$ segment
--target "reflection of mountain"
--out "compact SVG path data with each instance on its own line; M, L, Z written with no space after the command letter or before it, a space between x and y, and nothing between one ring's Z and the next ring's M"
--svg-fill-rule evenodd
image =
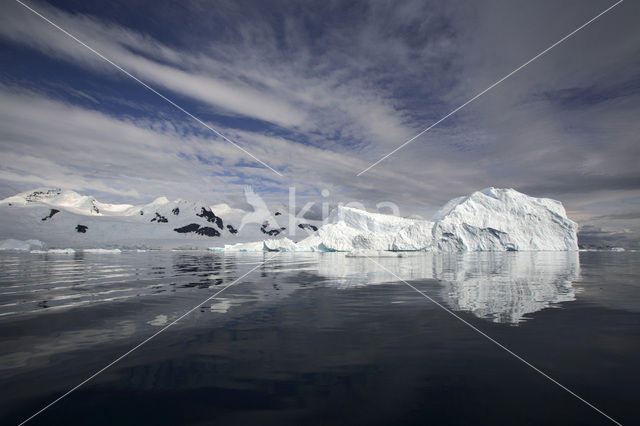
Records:
M579 259L577 253L524 252L516 254L473 254L456 258L438 258L434 264L434 274L443 284L442 297L453 310L471 311L476 316L498 322L516 323L524 320L526 315L549 307L557 303L575 300L575 292L572 283L579 275Z
M470 311L478 317L490 319L495 322L517 323L525 319L525 315L550 307L557 303L575 300L575 292L571 282L579 277L579 258L577 252L480 252L460 254L415 254L400 258L379 257L374 259L379 265L366 258L351 258L339 256L320 256L318 267L318 272L327 278L331 285L341 288L397 281L391 272L405 281L415 280L436 279L442 284L441 298L454 310Z

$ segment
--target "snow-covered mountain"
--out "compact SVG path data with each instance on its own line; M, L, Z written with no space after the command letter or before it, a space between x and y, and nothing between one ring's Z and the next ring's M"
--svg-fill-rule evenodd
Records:
M324 224L290 216L285 208L270 209L260 200L252 201L253 211L232 208L226 204L214 204L182 200L170 201L163 196L146 205L110 204L100 203L95 198L57 189L30 191L0 201L0 239L41 240L49 247L209 247L223 251L343 251L366 250L403 251L506 251L577 250L577 224L569 219L561 203L550 199L529 197L512 189L488 188L450 201L430 220L409 219L340 206L332 211ZM260 198L248 191L247 200Z
M0 240L10 239L19 240L40 240L48 247L61 247L84 248L91 247L146 248L204 248L215 245L217 241L235 242L260 240L280 236L286 233L291 236L288 229L292 223L295 229L294 238L304 238L320 225L317 221L299 221L280 206L270 208L263 204L251 211L231 207L225 203L215 204L199 201L178 200L170 201L163 196L148 204L138 205L101 203L93 197L81 195L73 191L47 188L18 194L0 201ZM248 190L248 197L255 195Z

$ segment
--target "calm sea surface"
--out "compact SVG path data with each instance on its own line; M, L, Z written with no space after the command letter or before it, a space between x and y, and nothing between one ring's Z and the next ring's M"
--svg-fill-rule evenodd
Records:
M640 424L640 253L516 253L448 255L409 254L401 258L348 258L338 253L268 254L150 251L146 252L50 254L0 252L0 424L18 424L191 309L199 308L28 422L35 425L165 425L330 424L536 425L615 424L511 355L408 286L403 279L624 425ZM209 302L202 302L252 269L257 268Z

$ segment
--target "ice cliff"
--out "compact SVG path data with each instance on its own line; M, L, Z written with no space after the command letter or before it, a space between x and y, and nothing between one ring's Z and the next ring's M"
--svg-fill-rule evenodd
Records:
M558 251L577 251L577 224L569 219L561 203L552 199L530 197L512 189L488 188L450 201L436 213L431 221L424 221L377 214L346 207L338 207L330 215L325 225L312 235L296 244L294 250L307 251L350 251L359 249L403 251Z

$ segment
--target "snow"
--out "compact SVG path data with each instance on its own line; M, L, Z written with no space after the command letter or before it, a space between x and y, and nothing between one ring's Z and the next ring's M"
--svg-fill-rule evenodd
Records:
M86 253L107 254L121 254L121 250L119 249L108 249L94 248L92 249L83 249L83 252Z
M7 250L28 251L33 250L40 249L44 247L44 242L37 240L27 240L25 241L13 239L5 239L0 241L0 250Z

